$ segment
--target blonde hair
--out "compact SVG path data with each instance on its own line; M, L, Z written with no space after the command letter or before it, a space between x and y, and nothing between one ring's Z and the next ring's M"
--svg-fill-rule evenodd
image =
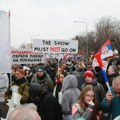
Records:
M12 112L10 114L8 118L8 120L41 120L41 119L36 110L37 106L36 108L36 105L32 104L24 104L26 105L22 105L18 107Z

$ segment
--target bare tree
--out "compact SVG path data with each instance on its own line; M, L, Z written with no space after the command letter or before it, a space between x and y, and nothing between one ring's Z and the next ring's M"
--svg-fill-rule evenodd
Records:
M119 52L120 55L120 22L118 20L114 19L111 17L103 17L97 22L96 27L96 37L97 41L96 44L98 47L98 49L102 46L107 39L110 39L111 41L111 42L113 49L117 49Z

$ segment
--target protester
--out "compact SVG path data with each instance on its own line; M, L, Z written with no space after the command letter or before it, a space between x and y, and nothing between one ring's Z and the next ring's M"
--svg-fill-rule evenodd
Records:
M60 105L54 97L52 93L48 91L43 91L43 89L42 89L40 84L36 83L32 83L31 82L29 91L30 97L30 102L32 102L37 105L37 110L39 114L40 115L42 120L62 120L62 110Z
M103 86L106 92L107 92L108 89L103 76L101 70L103 70L99 67L101 66L96 66L94 69L95 76L98 82L99 83Z
M12 86L18 86L19 88L18 87L18 92L21 96L21 98L20 103L23 104L21 103L26 103L29 97L29 93L28 92L29 86L27 81L25 77L25 71L22 69L17 69L15 73L15 78L13 82L12 80ZM12 94L11 87L11 85L6 92L5 95L5 99L6 101L11 98Z
M90 84L91 85L95 88L97 100L99 104L100 104L102 100L105 96L106 93L102 85L96 81L98 80L95 79L95 77L92 71L88 70L84 73L85 82L82 86L82 90L85 86Z
M76 120L80 118L83 118L83 120L99 120L98 108L96 96L95 90L93 86L92 85L88 85L84 87L79 97L77 102L73 104L72 109L72 115L74 120Z
M23 105L18 107L11 113L10 114L8 118L8 120L41 120L40 116L39 115L36 110L36 106L33 104L26 104L28 105Z
M56 98L58 102L60 98L58 97L60 97L59 94L62 90L62 84L64 79L67 74L66 72L61 72L63 73L60 73L58 78L56 78L56 85L54 89L55 98Z
M50 66L49 65L46 69L47 74L48 73L51 78L54 85L55 87L55 79L57 71L57 65L55 63L51 63Z
M110 65L107 71L108 79L110 86L112 86L112 82L115 77L119 75L119 73L117 67L115 65L111 65L111 67Z
M15 80L15 76L16 70L15 68L12 68L11 77L12 80L10 82L11 85L11 82Z
M106 96L103 100L101 104L101 107L104 112L112 113L111 114L112 120L119 115L120 115L120 76L118 76L114 78L112 83L111 92L109 90L106 94ZM110 120L110 118L108 119Z
M116 67L118 68L119 76L120 74L120 58L116 63Z
M5 93L7 89L9 84L9 80L7 74L3 73L0 73L0 120L2 116L2 118L5 118L6 114L5 110L6 112L6 107L4 106L5 98L4 100Z
M49 91L53 91L53 83L50 77L46 72L44 66L39 66L36 71L36 72L33 76L31 82L32 83L39 83L43 89L43 90L47 91L45 90Z
M25 76L29 84L30 84L33 74L30 69L30 68L27 67L23 70L25 70Z
M96 92L93 86L92 85L88 85L84 87L79 97L77 102L73 104L72 109L72 115L74 120L83 120L81 119L86 120L100 120L99 117L98 110L98 106L96 97L96 93L94 92Z
M61 67L60 67L62 71L67 72L68 75L70 72L69 64L68 63L70 62L66 62L62 64Z
M78 83L78 89L80 89L82 85L82 83L83 85L85 81L83 75L84 75L86 66L85 66L83 62L79 62L79 63L75 65L75 69L76 67L75 72L74 70L71 74L75 75L77 79Z
M62 104L61 102L62 107L62 111L64 116L63 120L73 120L72 115L72 108L73 102L74 104L77 100L80 94L80 92L78 88L77 87L78 84L77 81L76 77L73 75L67 75L64 79L62 85L62 89L63 93L62 98Z

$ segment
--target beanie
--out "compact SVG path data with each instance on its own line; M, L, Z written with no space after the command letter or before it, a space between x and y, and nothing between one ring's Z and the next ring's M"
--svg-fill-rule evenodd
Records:
M17 71L23 75L25 76L25 71L22 69L18 69L15 71Z
M84 77L87 77L88 76L92 78L93 79L94 79L94 75L92 71L88 70L84 73Z
M43 66L38 66L36 71L38 72L41 71L45 72L45 67Z

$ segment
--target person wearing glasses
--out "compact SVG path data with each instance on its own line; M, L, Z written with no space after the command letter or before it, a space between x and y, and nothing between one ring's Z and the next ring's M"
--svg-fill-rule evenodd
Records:
M106 96L101 103L101 108L102 108L104 112L109 112L107 113L111 114L111 118L109 118L109 120L112 119L112 120L118 116L120 115L120 75L116 77L113 79L111 90L112 91L108 91L106 94Z
M74 120L100 120L98 114L98 106L96 96L94 87L91 85L86 85L82 90L82 91L79 97L77 102L73 104L72 109L72 115Z

